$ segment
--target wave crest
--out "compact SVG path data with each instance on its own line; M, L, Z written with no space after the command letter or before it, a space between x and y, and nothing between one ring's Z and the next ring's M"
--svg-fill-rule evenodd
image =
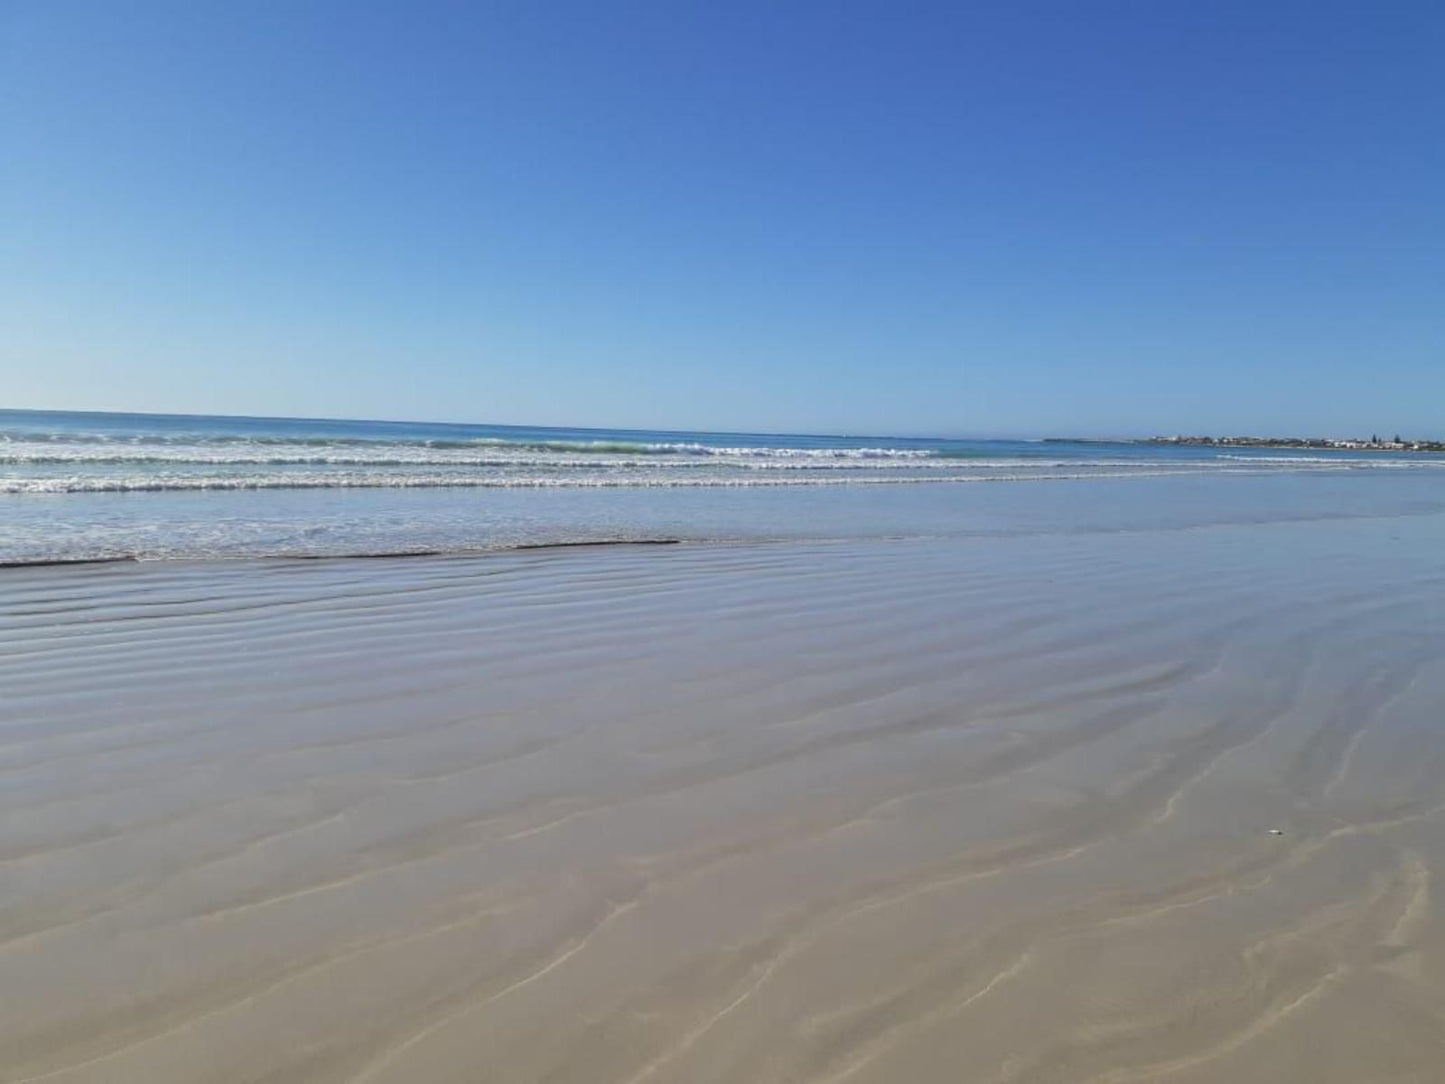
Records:
M12 430L0 431L0 446L38 444L50 449L72 445L83 447L230 447L239 446L311 448L412 448L420 450L513 450L521 452L548 452L581 456L604 455L746 458L899 460L971 457L972 453L945 454L931 449L896 448L887 446L806 448L782 446L705 444L700 442L639 442L616 440L535 440L488 437L461 439L381 438L332 436L322 437L228 433L142 434L117 437L109 434ZM68 459L65 453L50 451L50 455Z
M882 475L855 477L745 477L713 475L703 477L637 476L604 477L506 476L359 474L345 475L191 476L103 478L0 479L0 494L32 494L337 489L475 488L482 489L598 488L736 488L944 484L1181 476L1201 474L1198 469L1144 469L1134 470L1064 470L1005 473ZM1278 473L1268 469L1224 468L1210 472L1240 475Z

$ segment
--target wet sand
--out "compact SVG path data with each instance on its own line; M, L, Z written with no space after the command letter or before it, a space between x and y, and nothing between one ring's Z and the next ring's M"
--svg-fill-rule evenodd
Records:
M1439 1081L1445 1061L1445 919L1438 892L1445 856L1445 523L1418 518L1014 538L682 546L403 559L104 565L0 570L0 1079L61 1084L140 1082L810 1081L1128 1082Z

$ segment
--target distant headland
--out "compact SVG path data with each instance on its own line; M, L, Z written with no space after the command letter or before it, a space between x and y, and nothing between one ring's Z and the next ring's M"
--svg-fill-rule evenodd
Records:
M1445 452L1445 441L1414 440L1403 438L1397 434L1391 439L1383 439L1378 435L1373 435L1368 439L1258 437L1254 436L1158 436L1142 439L1138 443L1207 446L1376 451Z

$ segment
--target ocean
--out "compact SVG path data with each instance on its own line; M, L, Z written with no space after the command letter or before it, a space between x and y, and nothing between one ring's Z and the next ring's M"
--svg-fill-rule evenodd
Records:
M1131 442L985 440L552 428L405 422L0 410L0 562L73 560L452 552L580 542L939 535L1126 528L1141 517L1151 525L1196 526L1216 522L1435 510L1445 456L1403 453L1193 447ZM1043 501L1024 495L1042 483L1074 490Z

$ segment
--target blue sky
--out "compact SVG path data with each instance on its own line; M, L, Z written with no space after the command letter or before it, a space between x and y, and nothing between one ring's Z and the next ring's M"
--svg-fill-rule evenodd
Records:
M0 1L0 406L404 418L521 423L987 435L1198 431L1445 434L1445 10L1438 0L1372 3L1162 0L1037 3L433 3Z

